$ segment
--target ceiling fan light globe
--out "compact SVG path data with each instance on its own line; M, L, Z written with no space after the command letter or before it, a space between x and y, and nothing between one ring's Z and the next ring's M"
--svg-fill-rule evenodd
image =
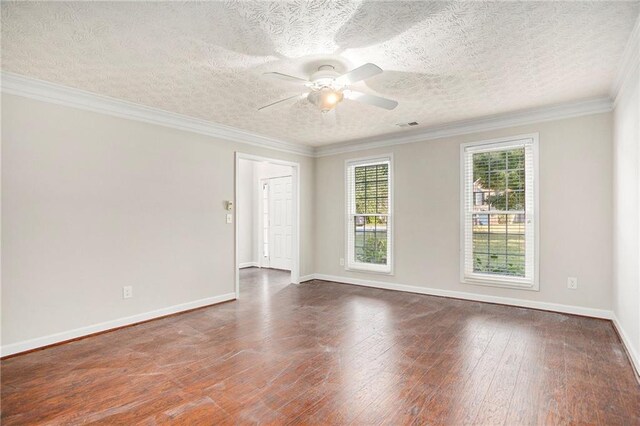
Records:
M342 92L332 90L327 88L328 89L324 89L320 92L319 101L319 106L322 111L328 111L334 108L342 101L343 97Z

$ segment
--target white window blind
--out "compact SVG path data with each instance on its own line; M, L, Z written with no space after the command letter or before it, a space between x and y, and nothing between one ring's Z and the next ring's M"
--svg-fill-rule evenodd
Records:
M392 273L392 160L390 156L346 161L346 192L347 196L346 205L346 229L347 259L345 267L349 269L383 273Z
M537 135L514 139L466 144L461 147L462 172L461 253L461 278L464 282L538 290L537 255Z

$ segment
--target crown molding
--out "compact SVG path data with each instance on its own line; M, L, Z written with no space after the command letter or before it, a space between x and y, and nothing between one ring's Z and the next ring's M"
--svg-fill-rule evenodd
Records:
M301 145L263 136L236 128L203 120L97 94L3 71L1 75L1 92L90 111L196 133L236 142L284 152L312 157L321 157L375 148L392 146L523 125L611 111L614 106L608 97L496 115L431 127L416 132L388 134L316 147Z
M629 81L632 75L637 75L640 65L640 15L639 15L625 48L613 83L610 90L610 96L613 101L613 105L615 108L619 96L623 88Z
M313 147L291 143L263 136L236 128L203 120L101 95L16 74L3 71L1 75L1 87L2 93L10 94L85 110L192 132L222 139L304 156L314 156L315 151Z
M613 108L611 100L607 97L519 111L475 119L456 122L444 125L427 128L418 132L382 135L353 141L316 147L316 157L321 157L376 148L413 143L442 138L481 132L517 126L599 113L610 112Z

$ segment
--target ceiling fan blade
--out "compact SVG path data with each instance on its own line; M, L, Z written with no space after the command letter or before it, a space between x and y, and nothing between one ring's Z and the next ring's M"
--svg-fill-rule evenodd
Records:
M351 71L336 78L336 82L341 85L349 85L357 82L363 80L367 79L383 72L381 68L376 65L371 63L367 63Z
M306 93L301 95L299 94L283 99L277 101L267 105L258 108L258 111L262 110L269 107L294 99L300 99L307 95L306 94Z
M293 76L277 72L264 72L263 76L276 79L299 84L305 84L310 82L308 80Z
M389 110L393 110L397 107L398 103L397 101L381 97L374 95L367 94L360 92L349 90L344 90L344 97L348 99L364 103Z

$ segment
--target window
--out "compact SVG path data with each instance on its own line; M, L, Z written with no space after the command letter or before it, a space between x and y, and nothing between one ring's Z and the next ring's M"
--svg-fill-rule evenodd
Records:
M500 140L465 144L461 146L462 168L462 200L461 233L462 241L461 278L463 282L538 290L537 255L537 135L527 136Z
M347 211L346 230L347 252L347 269L384 273L392 272L392 160L390 156L376 158L346 161Z

